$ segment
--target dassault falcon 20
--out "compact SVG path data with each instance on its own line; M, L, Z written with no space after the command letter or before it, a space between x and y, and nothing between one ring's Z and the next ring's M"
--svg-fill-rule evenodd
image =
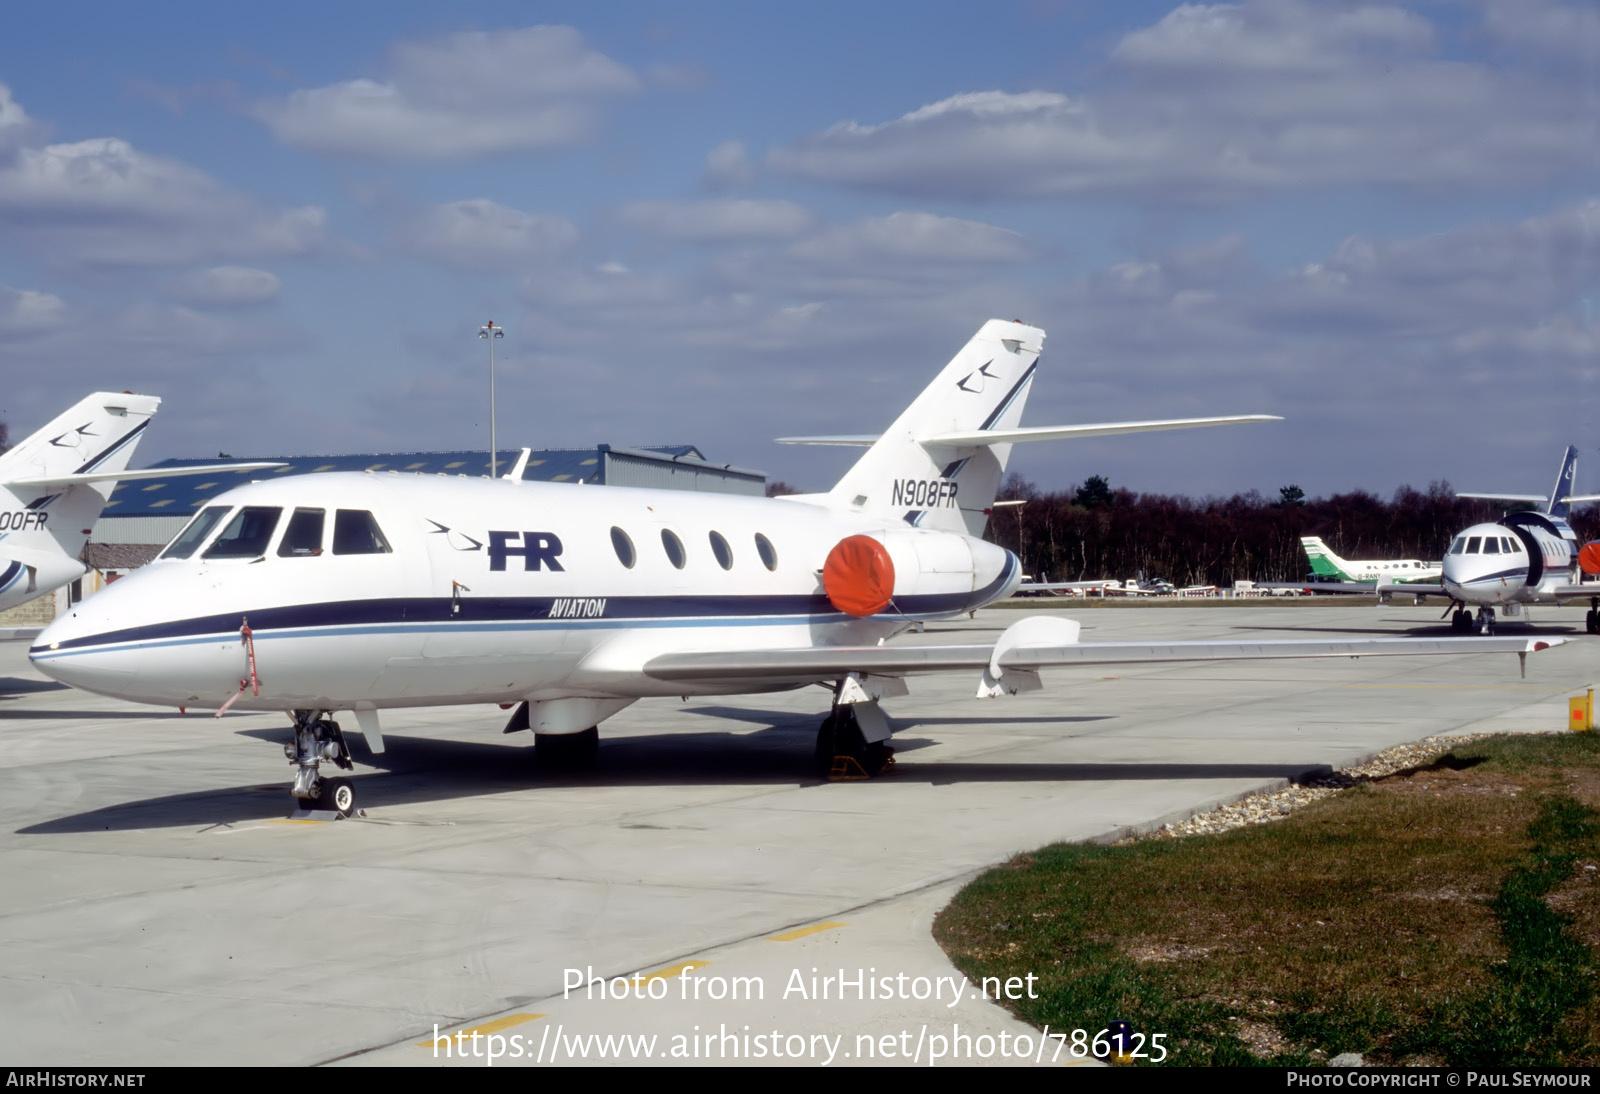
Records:
M1585 574L1600 574L1600 542L1581 546L1569 520L1572 504L1600 500L1600 495L1573 494L1578 449L1568 445L1550 496L1464 492L1457 496L1505 501L1545 502L1544 510L1512 512L1497 522L1474 524L1457 535L1443 558L1441 579L1435 584L1378 584L1381 600L1398 593L1412 595L1419 604L1428 594L1448 597L1453 630L1461 633L1477 629L1484 635L1494 634L1497 610L1514 617L1533 604L1563 604L1572 600L1589 599L1585 630L1591 634L1600 633L1600 582L1582 580ZM1476 621L1471 613L1474 604L1478 608Z
M521 464L504 480L366 473L310 475L249 484L217 497L151 564L85 601L47 628L29 652L41 672L84 689L139 702L203 709L289 710L294 795L304 803L348 813L356 799L349 779L321 777L320 764L353 767L335 712L351 712L373 752L382 751L380 709L437 704L517 704L506 730L532 729L538 750L571 757L591 751L603 720L643 697L753 693L826 683L834 697L815 744L818 767L876 774L888 763L891 731L879 702L906 693L908 675L959 670L974 672L980 697L1033 690L1046 666L1236 658L1526 652L1554 643L1499 639L1122 643L1080 642L1078 623L1047 616L1021 619L991 645L899 647L884 643L920 623L973 611L1010 594L1022 580L1017 557L981 537L1013 442L1260 421L1262 416L1024 428L1019 425L1045 335L1037 327L988 321L880 438L806 438L811 443L866 444L869 450L829 493L771 499L521 481Z

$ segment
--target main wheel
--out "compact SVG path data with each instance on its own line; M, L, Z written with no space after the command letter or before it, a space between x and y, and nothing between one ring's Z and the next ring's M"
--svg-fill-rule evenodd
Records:
M820 774L825 778L832 774L836 760L841 756L854 761L866 777L874 777L880 774L890 762L894 751L884 742L866 742L854 714L847 708L841 708L824 720L819 730L815 760Z
M353 786L349 780L344 778L321 779L313 808L334 811L344 817L353 814L355 798Z
M835 759L839 752L838 718L835 714L830 713L822 722L818 730L813 759L814 768L819 776L825 778L831 773Z
M598 750L598 727L591 727L580 732L567 734L535 733L536 759L543 764L562 767L579 767L588 765L595 760Z
M1590 634L1600 633L1600 613L1594 609L1590 609L1586 614L1586 632Z

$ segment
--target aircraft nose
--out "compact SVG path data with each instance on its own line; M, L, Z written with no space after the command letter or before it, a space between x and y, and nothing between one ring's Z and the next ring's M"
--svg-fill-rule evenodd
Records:
M61 626L59 622L46 628L29 651L30 662L45 676L70 686L101 694L120 696L137 676L131 668L121 667L117 664L118 656L110 652L92 649L75 649L71 639L71 628Z

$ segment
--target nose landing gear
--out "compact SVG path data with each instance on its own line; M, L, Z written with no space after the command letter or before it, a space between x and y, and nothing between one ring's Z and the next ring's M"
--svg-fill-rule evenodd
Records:
M348 779L319 777L320 762L330 761L343 770L353 770L353 763L343 734L336 722L323 716L328 712L317 710L296 710L292 712L294 740L284 746L285 755L296 769L291 791L301 808L333 811L342 816L352 815L355 807L354 787Z

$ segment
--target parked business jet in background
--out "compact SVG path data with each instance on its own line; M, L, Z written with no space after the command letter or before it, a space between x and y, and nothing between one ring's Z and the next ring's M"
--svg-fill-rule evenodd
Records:
M1525 604L1558 604L1585 597L1591 602L1585 620L1587 633L1600 633L1600 583L1582 583L1583 572L1600 573L1600 546L1580 547L1568 520L1571 504L1600 500L1600 495L1571 494L1575 478L1577 447L1568 446L1550 496L1462 492L1457 496L1506 501L1544 502L1544 512L1528 511L1512 513L1497 522L1472 525L1455 537L1443 560L1441 580L1432 585L1379 583L1380 599L1397 593L1414 595L1420 604L1426 595L1440 595L1450 598L1453 630L1464 632L1477 628L1485 636L1494 633L1497 610L1511 617L1521 613ZM1471 607L1479 608L1474 621Z
M1235 642L1081 643L1076 622L1045 616L1020 619L992 645L892 646L883 643L918 624L975 610L1010 594L1022 576L1015 555L980 538L1013 442L1263 420L1256 417L1035 428L1019 427L1045 334L1030 325L989 321L828 493L775 499L519 481L520 466L506 480L368 473L302 475L249 484L215 498L154 562L78 605L41 635L29 654L40 671L69 684L127 700L185 708L288 710L292 720L293 794L303 802L348 813L355 801L348 779L320 777L320 762L353 767L335 712L350 711L374 753L382 750L379 709L438 704L518 704L505 730L532 729L538 750L570 755L592 752L600 722L643 697L766 693L822 682L833 690L832 710L819 731L814 757L820 770L877 774L891 756L881 699L905 694L908 675L971 670L981 698L1035 689L1039 667L1120 662L1509 651L1523 654L1555 643L1497 639Z
M232 464L140 471L124 470L161 401L154 396L101 392L90 395L0 456L0 611L16 606L79 579L88 569L79 559L91 530L119 480L254 470L282 465L274 463Z

